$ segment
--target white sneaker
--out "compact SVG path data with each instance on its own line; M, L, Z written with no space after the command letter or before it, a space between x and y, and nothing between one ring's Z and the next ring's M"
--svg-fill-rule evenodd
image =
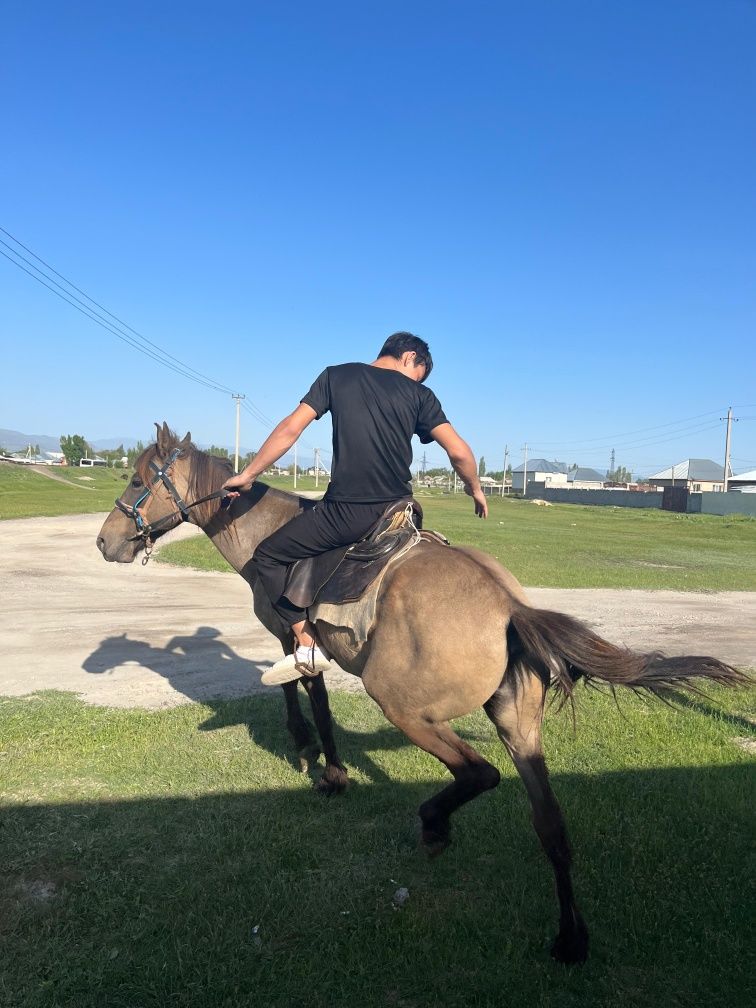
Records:
M316 675L330 668L330 662L318 647L303 647L299 646L294 654L287 655L262 674L261 681L266 686L282 685L300 678L304 675Z

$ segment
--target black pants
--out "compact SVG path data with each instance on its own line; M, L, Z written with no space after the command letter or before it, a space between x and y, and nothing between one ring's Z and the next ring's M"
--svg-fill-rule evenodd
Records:
M295 517L258 545L253 557L262 584L276 611L289 626L306 618L306 611L291 604L283 595L289 565L300 559L322 554L330 549L355 543L369 533L391 502L373 503L348 503L323 500Z

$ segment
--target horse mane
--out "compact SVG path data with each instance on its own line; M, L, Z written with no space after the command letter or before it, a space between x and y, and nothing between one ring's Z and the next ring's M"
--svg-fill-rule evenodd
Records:
M168 434L168 440L160 451L156 443L150 444L136 460L135 471L144 484L148 486L154 475L150 467L151 461L160 462L176 448L182 449L179 458L187 458L189 465L187 504L218 490L223 483L235 473L230 459L215 456L201 450L192 442L186 442L171 430ZM210 521L219 508L219 500L211 500L193 509L199 523L203 525Z

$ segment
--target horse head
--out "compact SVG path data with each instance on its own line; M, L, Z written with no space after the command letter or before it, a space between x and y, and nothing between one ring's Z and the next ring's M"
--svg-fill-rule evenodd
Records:
M190 432L182 440L164 424L156 424L157 435L155 443L147 447L137 460L131 481L100 529L96 545L108 562L131 563L141 551L147 550L147 556L156 540L186 520L200 525L208 516L204 508L190 513L187 504L211 491L232 473L231 466L202 452L192 443ZM220 463L223 473L216 472Z

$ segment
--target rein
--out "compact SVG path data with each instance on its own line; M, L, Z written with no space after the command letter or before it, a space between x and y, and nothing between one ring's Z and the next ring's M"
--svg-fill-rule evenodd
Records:
M169 528L174 528L190 519L190 509L214 499L222 499L228 496L227 492L221 489L208 494L193 502L186 503L181 497L169 476L169 472L176 460L181 454L181 449L176 447L160 466L152 460L149 467L156 473L143 493L132 506L120 498L116 499L115 506L123 513L135 522L136 534L128 538L129 543L140 539L144 541L144 556L142 560L143 566L148 562L154 546L154 533L165 529L169 522L174 522ZM167 489L168 495L176 510L150 523L145 520L147 506L141 509L143 502L154 496L154 490L160 482Z

